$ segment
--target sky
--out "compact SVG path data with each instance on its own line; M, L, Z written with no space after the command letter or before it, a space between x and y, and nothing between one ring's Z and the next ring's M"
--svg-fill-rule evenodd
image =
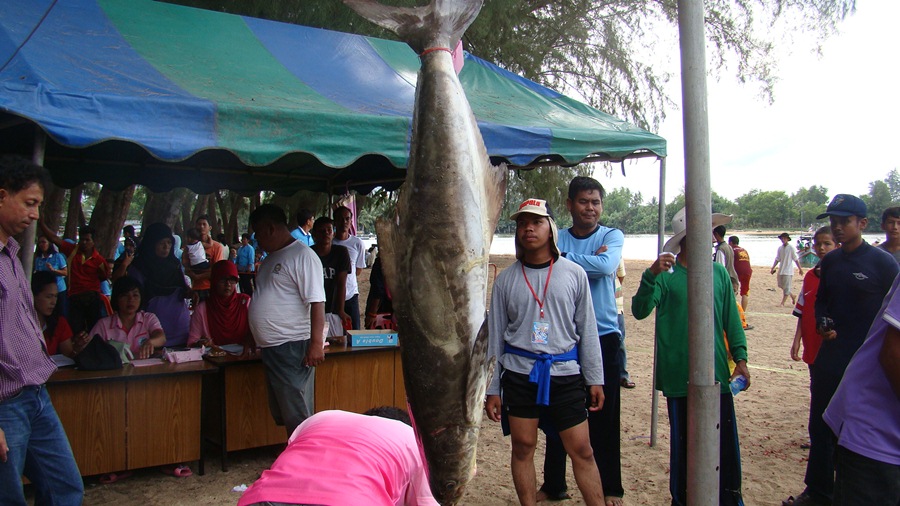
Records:
M726 68L720 76L708 78L708 95L712 191L732 200L754 189L792 193L803 187L818 185L826 187L830 196L837 193L866 194L872 181L883 180L894 167L900 170L900 156L895 149L900 143L900 70L898 66L900 46L896 38L896 21L900 16L900 1L858 0L856 12L839 25L839 32L825 41L821 55L814 54L812 42L781 45L773 105L759 96L758 85L740 84ZM684 170L679 58L675 46L672 60L674 67L669 91L680 110L670 110L658 133L668 141L668 153L665 201L669 201L685 189ZM611 178L604 170L595 171L595 176L609 189L624 187L641 192L646 202L659 193L659 163L652 159L625 163L625 178L618 164L613 166Z

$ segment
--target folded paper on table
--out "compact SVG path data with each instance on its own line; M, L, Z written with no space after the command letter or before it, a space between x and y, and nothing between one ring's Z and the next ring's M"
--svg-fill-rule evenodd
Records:
M50 357L54 362L58 368L66 367L75 365L75 361L71 358L61 354L55 354Z

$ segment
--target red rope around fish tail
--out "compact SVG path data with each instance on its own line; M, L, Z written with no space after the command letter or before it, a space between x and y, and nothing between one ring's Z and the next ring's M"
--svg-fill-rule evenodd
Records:
M421 58L430 53L438 51L445 51L451 54L452 54L452 49L447 47L431 47L433 48L428 48L422 51L418 56Z

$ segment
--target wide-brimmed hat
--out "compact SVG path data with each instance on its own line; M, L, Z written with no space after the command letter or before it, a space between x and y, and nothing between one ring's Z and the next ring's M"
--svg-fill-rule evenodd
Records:
M509 219L515 221L520 214L533 214L538 216L547 217L551 228L551 238L552 250L558 259L560 252L558 245L558 227L546 201L541 199L530 198L522 202L516 212L510 215ZM521 258L520 248L517 239L515 241L517 259Z
M686 234L686 221L685 208L681 208L674 216L672 220L672 227L674 234L664 245L663 251L678 254L680 251L680 243ZM733 215L729 215L718 213L712 213L712 227L713 229L721 225L729 224L733 219Z
M791 239L791 238L789 234L785 232L776 237L780 239L782 238L786 238L789 242Z

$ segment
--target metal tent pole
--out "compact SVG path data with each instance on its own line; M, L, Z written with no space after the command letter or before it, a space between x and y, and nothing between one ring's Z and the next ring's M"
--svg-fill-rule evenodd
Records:
M19 255L27 279L30 280L32 276L37 223L33 222L23 233L23 238ZM36 127L33 149L32 160L35 164L43 166L45 156L46 144L46 135L41 129ZM45 188L45 195L49 189Z
M660 170L658 214L658 237L657 252L661 254L664 242L666 214L665 195L666 169L666 158L660 158ZM659 392L655 387L656 383L656 378L657 356L658 352L656 339L654 335L653 358L653 366L651 390L652 390L651 416L650 447L655 447L657 442L658 426Z
M710 254L711 234L711 215L709 139L705 55L704 8L702 0L678 0L678 9L681 61L685 163L687 236L689 365L687 411L687 500L689 506L714 506L718 504L719 422L719 388L716 384L714 373L714 348L712 259Z

